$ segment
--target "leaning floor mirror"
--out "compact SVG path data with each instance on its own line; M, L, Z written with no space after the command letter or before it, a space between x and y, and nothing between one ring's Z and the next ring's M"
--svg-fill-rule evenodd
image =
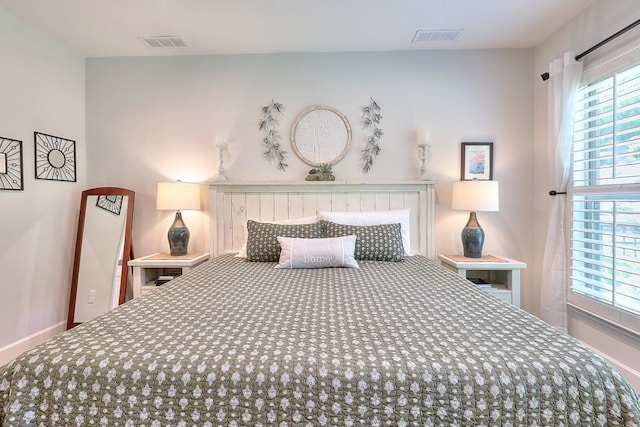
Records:
M83 191L81 201L75 249L75 254L67 326L67 330L105 313L125 302L128 276L128 262L131 257L132 247L132 225L135 194L132 190L114 187L101 187Z

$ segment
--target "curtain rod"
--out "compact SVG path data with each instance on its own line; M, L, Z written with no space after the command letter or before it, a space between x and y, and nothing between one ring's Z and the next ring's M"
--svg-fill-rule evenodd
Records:
M637 26L640 25L640 19L638 19L617 32L598 43L581 53L575 56L575 60L578 61L592 52L620 36ZM548 71L541 74L542 81L548 80L550 76Z

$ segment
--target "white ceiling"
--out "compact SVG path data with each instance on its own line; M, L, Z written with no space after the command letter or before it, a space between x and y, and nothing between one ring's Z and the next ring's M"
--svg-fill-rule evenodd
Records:
M0 0L0 5L14 15L73 48L88 57L120 56L185 55L248 53L375 51L431 49L531 48L536 46L591 4L593 0L303 0ZM157 35L181 36L190 44L188 48L150 48L137 38ZM411 42L417 30L462 30L455 41Z

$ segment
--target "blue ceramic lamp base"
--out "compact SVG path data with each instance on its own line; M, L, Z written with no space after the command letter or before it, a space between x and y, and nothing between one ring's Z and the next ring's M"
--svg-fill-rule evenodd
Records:
M171 256L177 256L186 255L188 251L188 246L190 233L182 219L181 212L177 210L175 219L168 232L168 238Z
M463 253L466 258L482 258L482 249L484 242L484 232L477 220L476 213L472 211L470 214L469 220L463 229L461 235L463 246Z

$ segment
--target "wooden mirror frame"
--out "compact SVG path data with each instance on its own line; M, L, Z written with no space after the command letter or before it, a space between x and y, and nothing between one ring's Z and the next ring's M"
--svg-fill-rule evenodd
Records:
M133 258L132 249L132 233L133 213L135 197L135 192L127 189L115 187L101 187L86 190L82 192L75 248L75 252L67 325L68 330L82 323L75 321L76 301L77 294L84 234L87 209L87 201L89 196L128 196L126 212L120 212L118 207L114 205L111 209L103 204L97 207L116 213L114 209L118 209L118 214L122 214L126 215L124 229L124 246L122 249L122 257L119 295L118 304L125 303L128 278L128 261Z

